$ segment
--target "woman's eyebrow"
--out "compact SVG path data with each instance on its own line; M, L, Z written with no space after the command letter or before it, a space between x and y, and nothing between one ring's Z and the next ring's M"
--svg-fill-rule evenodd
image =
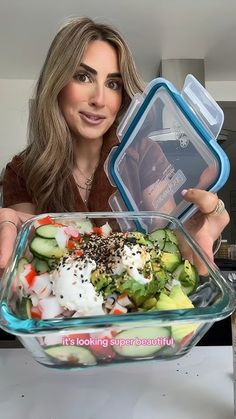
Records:
M97 75L97 71L93 68L83 63L81 63L80 66L84 68L86 70L95 75ZM110 77L115 77L122 78L121 73L117 72L113 72L115 73L110 73L106 76L109 78Z

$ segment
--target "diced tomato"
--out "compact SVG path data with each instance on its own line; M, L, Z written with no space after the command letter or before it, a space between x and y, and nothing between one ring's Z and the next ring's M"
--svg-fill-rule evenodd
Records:
M84 253L82 249L76 249L74 252L75 255L79 257L83 255L83 253Z
M181 347L182 346L185 346L187 344L194 334L194 331L191 332L183 338L182 339L180 342Z
M109 337L105 335L98 338L104 340L104 346L102 343L95 345L96 344L90 345L91 352L92 351L97 358L102 359L108 361L113 359L116 355L112 348L109 341L110 341L110 337Z
M102 228L100 227L93 227L92 230L93 233L99 235L103 236L102 235Z
M81 237L79 234L77 237L73 237L73 240L76 242L80 242L81 241Z
M114 314L116 315L123 314L127 313L127 308L122 306L118 303L116 302L114 306L110 312L110 314Z
M123 314L123 311L119 309L114 309L112 312L112 314L117 314L115 315Z
M36 307L32 306L30 310L30 312L32 319L41 319L41 313L38 307Z
M76 245L74 241L72 240L68 240L67 245L66 247L70 250L71 250L75 249Z
M29 287L31 287L34 281L34 279L37 275L37 274L33 266L31 264L31 269L25 276L25 278L27 282Z
M41 219L37 220L37 223L40 225L55 224L55 221L49 216L47 216Z
M54 225L60 227L58 226L62 226L64 227L65 225L61 223L59 223L54 220L49 216L46 216L43 218L35 221L35 226L36 228L43 225Z

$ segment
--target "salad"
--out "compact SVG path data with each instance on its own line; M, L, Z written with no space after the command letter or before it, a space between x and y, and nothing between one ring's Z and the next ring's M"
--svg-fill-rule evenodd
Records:
M15 313L19 318L40 319L110 315L121 315L129 313L194 308L189 295L195 291L198 284L198 274L196 269L189 261L182 258L177 238L173 230L166 228L158 229L150 234L133 231L121 232L113 231L108 223L100 227L94 226L89 219L84 219L69 225L57 222L48 216L34 222L35 232L29 243L25 253L18 262L17 271L12 287L12 294L15 301ZM176 352L176 345L184 345L194 334L199 323L175 324L164 327L142 327L125 330L94 333L73 333L68 335L50 334L43 336L40 342L48 356L61 362L83 365L93 365L99 362L123 358L144 358L152 356L160 349L173 347ZM118 341L127 342L136 340L149 339L150 345L123 344L119 345ZM159 347L156 341L152 343L157 338L166 340ZM107 344L100 340L105 338ZM167 339L172 339L168 345Z
M169 299L175 288L181 289L182 305L192 306L187 296L195 290L198 282L198 273L194 266L187 260L182 260L175 233L167 228L157 230L149 235L139 232L113 232L108 223L100 227L96 227L88 220L69 226L54 222L49 216L39 221L36 221L35 234L29 244L30 258L22 257L18 265L17 285L19 301L18 308L21 317L46 319L67 316L79 317L88 315L121 314L132 312L168 309L172 308Z

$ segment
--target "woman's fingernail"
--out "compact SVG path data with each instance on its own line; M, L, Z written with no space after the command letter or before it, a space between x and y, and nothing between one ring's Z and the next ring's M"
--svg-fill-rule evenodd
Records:
M182 196L185 196L187 192L187 189L183 189L181 192Z

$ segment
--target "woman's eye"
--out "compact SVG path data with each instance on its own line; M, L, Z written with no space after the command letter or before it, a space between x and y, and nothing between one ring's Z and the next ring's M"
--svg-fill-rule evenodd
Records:
M80 82L81 82L85 83L90 82L90 78L88 74L84 73L77 73L76 75L75 73L74 79Z
M108 80L108 84L107 82L109 88L113 90L120 90L122 88L122 84L121 81L117 80L110 80L109 82Z

